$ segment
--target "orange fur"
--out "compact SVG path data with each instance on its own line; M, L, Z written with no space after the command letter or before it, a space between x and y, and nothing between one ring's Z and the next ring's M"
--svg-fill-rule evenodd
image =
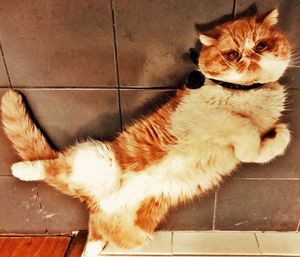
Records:
M171 134L169 129L170 117L175 110L181 99L186 92L179 90L176 96L167 103L161 109L145 119L143 119L124 130L115 140L110 143L110 145L122 170L125 171L129 170L137 172L142 170L151 164L152 164L163 158L167 153L170 145L176 144L177 139Z
M57 157L58 153L52 149L49 145L47 141L40 131L32 121L26 109L20 94L12 90L7 91L2 98L1 109L2 121L4 130L7 136L12 142L15 149L20 157L24 160L26 160L53 159Z
M47 174L47 176L55 178L56 177L63 174L67 176L71 174L72 170L72 166L64 159L66 158L60 158L52 161L51 160L46 163L45 167L45 171Z
M168 212L168 211L172 205L172 201L171 201L170 197L162 197L164 196L156 197L153 196L146 199L140 204L139 208L136 213L136 217L135 224L137 225L144 230L148 232L153 232L159 223L161 222Z

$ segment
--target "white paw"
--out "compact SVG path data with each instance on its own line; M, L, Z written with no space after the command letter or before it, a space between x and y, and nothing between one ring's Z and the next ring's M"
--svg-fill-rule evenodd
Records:
M12 170L12 175L24 181L34 181L41 180L45 179L45 176L42 165L39 161L33 162L25 161L27 162L20 162L13 164L11 168Z
M283 155L289 143L291 138L290 133L286 125L284 124L278 124L276 128L276 134L275 138L269 138L265 139L265 140L262 147L261 152L258 158L257 158L255 162L260 163L268 162L277 156Z
M258 156L258 148L255 144L249 143L249 144L242 146L236 147L235 152L236 157L242 162L245 163L249 163L254 161Z
M82 257L95 257L99 256L102 251L106 245L107 243L108 242L100 241L90 241L92 242L87 242L85 246L84 250L81 256Z

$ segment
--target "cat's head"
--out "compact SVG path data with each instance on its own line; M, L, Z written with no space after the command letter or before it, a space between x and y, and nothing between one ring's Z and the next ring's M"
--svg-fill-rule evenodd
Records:
M228 82L245 85L256 83L264 83L276 81L280 78L288 66L290 59L290 45L286 36L274 26L278 20L278 10L276 9L261 17L259 16L247 17L228 22L212 30L205 34L200 34L200 40L203 45L200 55L199 62L200 69L206 77Z

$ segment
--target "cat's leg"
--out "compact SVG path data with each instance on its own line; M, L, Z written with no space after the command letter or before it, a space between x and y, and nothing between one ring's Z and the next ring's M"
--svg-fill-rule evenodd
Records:
M12 165L12 175L24 181L30 181L47 180L53 180L57 179L60 180L63 176L66 180L72 173L73 169L72 165L67 158L62 157L52 160L44 160L28 161L18 162Z
M98 224L97 219L97 215L102 215L99 213L95 213L95 212L90 214L89 225L89 232L86 244L82 254L81 257L94 257L99 256L99 255L105 247L107 243L103 238L103 237L100 231L100 225L102 224Z
M42 180L63 192L70 195L81 198L79 193L83 196L89 196L96 199L104 198L119 188L120 182L120 171L117 164L114 159L110 150L106 145L96 142L87 142L75 146L68 151L60 155L59 158L52 160L48 160L26 161L17 163L12 166L12 174L19 179L26 181L31 181Z
M291 138L290 132L286 124L277 124L274 128L273 135L274 133L274 135L270 137L270 136L263 139L259 155L255 161L254 162L260 163L264 163L269 161L276 157L277 156L283 155L287 147L290 142L290 138Z
M104 248L106 244L107 243L101 240L90 240L89 238L86 244L82 254L81 257L95 257L99 256L102 251Z
M231 137L231 141L233 145L235 156L242 162L252 162L257 159L259 152L261 140L259 133L257 129L249 120L245 119L241 124L243 125L237 126L239 129L233 132Z
M19 162L12 165L12 175L23 181L38 181L42 180L64 193L70 195L83 199L78 190L78 185L74 184L69 179L71 173L72 175L72 167L68 163L65 158L59 158L54 160L47 160L27 161Z

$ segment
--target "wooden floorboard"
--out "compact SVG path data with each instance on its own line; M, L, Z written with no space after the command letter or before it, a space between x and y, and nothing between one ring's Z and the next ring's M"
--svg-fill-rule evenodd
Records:
M69 247L68 251L66 255L66 257L80 257L85 245L87 237L87 232L85 231L80 231L77 235L72 241Z
M0 249L1 257L64 257L70 243L71 237L54 236L52 237L0 237Z

